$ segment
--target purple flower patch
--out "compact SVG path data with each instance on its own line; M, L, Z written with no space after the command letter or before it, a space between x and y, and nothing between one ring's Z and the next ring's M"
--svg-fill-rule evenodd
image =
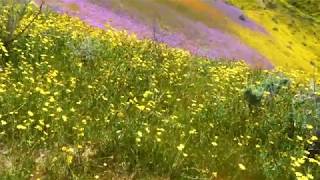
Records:
M265 68L271 68L273 67L266 57L263 56L254 49L246 45L236 36L218 28L212 28L199 21L196 21L186 17L181 14L176 13L177 25L167 25L172 27L164 29L159 27L155 28L153 23L153 25L135 17L130 12L120 11L116 11L112 8L108 6L100 6L87 0L62 0L59 4L59 13L66 13L72 16L76 16L88 23L99 28L105 28L105 24L108 23L114 28L121 30L126 30L130 33L135 33L140 38L148 38L153 39L159 42L165 43L173 47L177 47L185 49L196 55L211 58L219 59L244 60L250 65ZM255 31L265 32L264 29L246 17L245 16L241 17L242 13L240 10L227 4L221 0L217 0L212 3L213 6L224 14L235 23L240 24ZM48 5L57 7L57 2L56 4L50 4ZM168 11L174 11L169 9L168 9Z

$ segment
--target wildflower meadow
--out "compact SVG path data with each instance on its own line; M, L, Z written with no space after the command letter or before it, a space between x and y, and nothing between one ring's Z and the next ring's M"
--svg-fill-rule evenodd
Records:
M114 29L107 25L103 28L92 27L79 19L58 13L33 3L11 6L10 1L0 0L0 7L0 179L180 179L320 179L319 133L320 107L320 80L318 65L313 63L314 70L309 72L282 67L266 70L253 68L241 61L232 61L225 59L208 59L195 56L186 51L147 39L138 39L136 35Z

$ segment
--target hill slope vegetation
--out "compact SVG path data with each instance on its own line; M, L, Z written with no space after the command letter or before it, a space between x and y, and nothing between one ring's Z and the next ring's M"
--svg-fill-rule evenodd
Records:
M2 63L0 75L0 179L169 179L294 179L319 179L320 158L317 154L319 139L317 132L319 125L319 80L316 70L312 73L294 70L253 70L242 62L218 61L195 57L181 49L176 49L148 40L139 40L135 36L114 29L104 30L87 25L78 19L48 11L39 12L39 8L31 5L24 9L20 6L1 5L0 12L1 35L0 44L0 59ZM17 21L24 10L24 15L18 23L12 23L12 12ZM12 31L10 24L14 24L16 29Z

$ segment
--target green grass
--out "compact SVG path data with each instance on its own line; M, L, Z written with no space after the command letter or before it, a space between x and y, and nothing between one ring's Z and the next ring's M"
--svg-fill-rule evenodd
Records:
M315 98L320 95L309 84L309 75L301 71L267 71L251 69L241 62L215 61L194 57L182 50L169 48L163 44L157 44L148 40L138 40L134 37L112 29L105 31L93 28L76 19L47 12L40 15L24 35L7 48L1 43L0 60L7 63L0 75L0 175L1 179L109 179L113 178L160 179L292 179L300 175L319 178L320 157L309 158L306 151L316 138L313 134L318 125L319 118ZM290 85L280 85L284 79L290 79ZM27 24L30 18L22 20L20 28ZM5 16L1 15L0 22L6 22Z

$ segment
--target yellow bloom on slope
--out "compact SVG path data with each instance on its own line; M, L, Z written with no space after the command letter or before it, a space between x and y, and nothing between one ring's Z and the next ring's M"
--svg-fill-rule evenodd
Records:
M185 145L183 144L179 144L181 145L177 146L177 148L180 152L181 151L185 148Z
M55 102L55 100L53 96L50 96L49 98L49 102L52 102L50 103Z
M241 163L238 164L238 165L241 171L242 170L246 170L246 167Z
M63 115L62 114L62 119L65 123L67 120L67 116Z
M62 112L64 110L60 107L59 107L55 110L58 112Z
M30 111L27 112L30 117L34 116L34 113Z
M218 146L217 142L212 142L210 143L214 146Z
M136 107L141 111L145 110L145 106L143 105L137 105Z
M68 155L66 159L68 165L70 165L71 164L73 160L73 156L72 155Z
M143 135L141 131L138 131L137 134L139 137L142 137Z
M307 129L311 129L309 130L313 129L313 126L309 124L306 125Z
M26 127L20 124L15 127L20 130L23 130L28 129Z

